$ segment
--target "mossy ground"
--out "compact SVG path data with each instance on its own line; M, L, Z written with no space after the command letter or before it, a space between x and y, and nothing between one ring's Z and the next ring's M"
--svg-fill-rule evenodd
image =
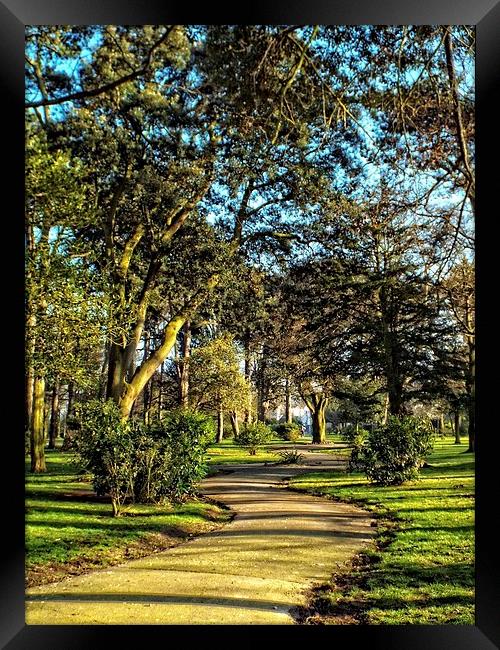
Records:
M329 472L303 475L291 480L292 488L357 503L374 512L379 520L376 550L358 558L348 579L344 577L334 578L331 584L317 590L312 601L316 622L335 624L344 620L373 624L474 624L474 455L465 453L467 444L455 445L450 437L437 441L426 468L421 471L421 480L396 487L381 487L370 485L363 475Z

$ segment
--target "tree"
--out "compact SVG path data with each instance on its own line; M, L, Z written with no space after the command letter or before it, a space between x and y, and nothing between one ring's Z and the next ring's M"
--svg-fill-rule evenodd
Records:
M469 452L473 452L475 448L475 300L474 269L472 263L464 256L455 266L442 284L445 294L447 304L451 317L458 327L459 335L462 340L462 358L464 363L463 384L465 391L468 422ZM461 401L459 392L456 396L457 404L456 413L459 408ZM458 430L460 418L456 417L455 429Z
M45 472L44 448L45 434L43 407L47 382L51 382L57 393L57 384L68 379L82 381L91 372L88 352L99 342L102 332L103 315L99 295L99 281L83 269L82 258L85 254L73 236L73 228L83 216L87 190L85 173L78 160L72 160L68 152L51 148L46 132L29 122L26 158L26 329L26 423L31 439L31 468L33 472ZM58 410L56 397L53 411Z
M206 409L215 411L217 418L217 441L221 443L223 435L223 412L231 412L234 423L233 427L237 432L238 428L237 422L238 414L243 412L248 402L249 386L240 370L240 359L235 348L231 335L223 334L201 346L194 349L190 360L191 382L191 403L197 409Z

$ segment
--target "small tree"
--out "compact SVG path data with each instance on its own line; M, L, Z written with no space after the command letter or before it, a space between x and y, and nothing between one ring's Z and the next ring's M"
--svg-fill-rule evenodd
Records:
M434 433L429 423L423 420L408 416L404 417L390 416L386 424L358 438L352 453L350 464L350 471L358 468L362 469L370 481L380 485L399 485L408 480L417 478L419 470L424 463L426 457L432 449Z
M270 441L272 437L273 432L268 426L261 422L257 422L253 423L245 423L236 440L236 443L247 448L250 455L256 455L258 447Z
M277 436L282 439L288 441L295 442L300 438L301 434L301 429L299 425L295 422L286 422L284 423L280 423L274 426L274 430Z
M237 414L243 412L248 403L250 388L248 383L239 368L240 361L231 335L223 334L193 352L190 362L191 400L196 407L216 411L218 418L217 442L221 442L223 437L223 412L230 412L235 433L239 428Z

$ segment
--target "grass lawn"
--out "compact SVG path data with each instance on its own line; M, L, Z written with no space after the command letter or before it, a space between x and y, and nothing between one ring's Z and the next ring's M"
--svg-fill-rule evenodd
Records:
M111 517L111 506L109 502L95 497L87 477L80 476L71 461L71 454L57 451L46 451L47 473L34 475L26 471L26 565L27 581L29 585L51 582L67 575L81 573L89 569L103 567L168 548L194 535L212 530L230 519L229 512L205 501L194 499L179 505L147 505L139 504L127 506L119 518Z
M282 448L292 449L296 446L300 452L300 446L311 443L311 436L300 437L296 442L290 442L277 438L259 448L255 456L251 456L246 448L236 445L233 439L228 438L219 443L211 445L208 450L207 457L209 465L240 463L277 463L280 459L277 453ZM337 456L344 456L350 453L349 448L337 448L331 450L331 453ZM340 437L327 435L327 443L345 443ZM329 450L322 449L317 451L328 452Z
M362 474L322 473L303 475L290 481L293 488L361 504L376 514L378 520L377 549L359 557L350 578L334 577L330 586L318 589L314 606L324 624L337 623L340 619L351 616L354 621L370 624L474 624L474 455L462 453L467 449L467 444L455 445L449 437L437 441L432 454L428 459L429 467L422 470L420 480L396 487L379 487L371 485Z

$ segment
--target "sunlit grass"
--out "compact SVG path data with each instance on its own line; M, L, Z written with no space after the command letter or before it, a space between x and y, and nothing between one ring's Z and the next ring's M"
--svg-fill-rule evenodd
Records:
M275 463L281 460L277 452L284 447L289 448L300 447L311 443L311 436L302 436L296 442L291 442L276 438L258 448L257 452L255 456L251 456L246 448L240 446L235 443L234 439L230 438L223 439L222 443L217 443L210 446L207 453L207 460L209 465L245 463ZM344 456L351 452L347 449L337 448L331 450L331 453L337 456ZM337 435L333 436L327 435L327 443L343 443L342 439ZM330 450L319 449L316 451L327 452Z
M61 452L47 452L47 474L26 475L26 564L28 577L42 576L44 580L50 579L49 570L59 575L65 574L65 568L78 572L78 567L105 566L142 553L141 545L150 552L170 546L176 541L213 529L216 525L228 521L229 515L227 511L204 501L194 499L179 505L161 505L135 504L125 506L123 515L117 518L111 517L111 504L105 500L96 500L88 477L79 475L70 454Z
M292 487L359 503L379 516L378 537L378 549L368 553L369 561L368 567L359 571L347 589L332 591L329 595L333 614L361 606L365 622L369 624L474 624L474 455L465 453L467 445L456 445L448 438L437 442L433 453L428 460L429 467L422 470L421 479L398 487L375 487L359 474L332 473L310 474L292 479Z

